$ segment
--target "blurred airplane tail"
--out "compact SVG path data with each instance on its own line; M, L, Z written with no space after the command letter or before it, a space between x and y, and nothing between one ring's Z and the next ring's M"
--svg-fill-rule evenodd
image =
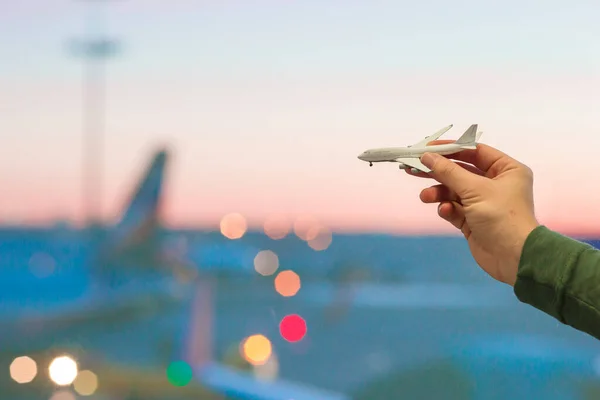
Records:
M120 220L116 225L117 232L126 236L133 235L154 226L158 221L158 213L160 205L164 175L164 171L168 155L166 150L162 149L155 154L150 164L136 188L130 196L130 200L123 213Z
M158 233L159 223L159 209L161 204L165 165L167 161L168 153L162 148L154 154L151 162L131 194L119 221L105 232L100 244L95 262L96 268L105 279L106 271L112 269L108 266L116 263L120 265L139 265L147 268L156 263L158 259L158 253L160 246ZM111 281L118 279L111 275Z

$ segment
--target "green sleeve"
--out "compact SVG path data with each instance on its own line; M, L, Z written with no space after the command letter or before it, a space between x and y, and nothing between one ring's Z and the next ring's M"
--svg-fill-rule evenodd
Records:
M522 251L514 292L520 301L531 305L545 312L566 324L600 339L600 251L589 245L564 236L543 226L538 226L527 238Z

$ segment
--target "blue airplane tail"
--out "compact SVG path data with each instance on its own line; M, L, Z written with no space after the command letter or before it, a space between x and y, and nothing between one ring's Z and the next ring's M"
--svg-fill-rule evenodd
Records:
M162 192L165 169L168 157L168 153L164 148L155 153L150 164L146 169L141 179L131 194L122 214L118 222L106 231L98 251L96 261L96 269L106 272L110 265L144 267L147 269L160 263L160 239L159 235L160 219L159 213L162 201Z
M133 193L131 194L129 203L116 226L116 233L120 236L129 236L143 233L150 226L154 226L158 221L158 214L161 203L161 198L164 175L164 171L167 160L167 153L164 149L157 152L138 185Z

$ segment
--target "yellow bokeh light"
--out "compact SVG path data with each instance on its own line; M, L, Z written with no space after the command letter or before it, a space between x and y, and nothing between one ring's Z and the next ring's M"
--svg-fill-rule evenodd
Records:
M285 238L289 233L291 229L291 223L288 219L283 216L274 215L268 217L265 221L263 226L265 234L270 238L274 240L279 240Z
M279 266L279 260L277 255L273 251L269 250L262 250L255 256L254 261L254 266L256 271L263 276L267 276L271 275L275 273Z
M232 213L224 216L221 220L220 225L220 229L222 234L229 239L239 239L244 236L247 230L247 223L245 218L241 214L237 213Z
M67 390L59 390L61 391L56 391L50 398L49 400L76 400L76 399L75 395L71 392Z
M88 370L80 371L73 383L73 386L76 392L84 396L89 396L95 393L98 387L98 378L93 372Z
M263 335L258 334L247 337L243 342L241 347L242 353L241 355L251 364L255 366L265 364L271 356L272 350L271 341Z
M308 240L308 244L313 250L320 251L327 249L331 245L332 241L332 234L327 228L323 227L318 227L320 228L314 229L314 235ZM313 231L311 228L310 234L313 235Z
M49 373L51 380L55 383L60 386L64 386L69 385L76 379L78 372L78 367L75 361L71 358L67 356L62 356L54 359L49 367Z
M286 270L279 273L275 279L274 283L276 291L281 295L285 297L289 297L293 296L300 290L301 284L300 277L294 272L290 270Z
M29 357L23 356L14 359L10 366L10 372L11 378L15 381L20 384L29 383L34 379L37 374L37 365L35 361Z
M310 239L309 232L315 227L319 226L317 219L311 216L305 215L297 218L294 223L293 229L296 236L302 240L307 241Z

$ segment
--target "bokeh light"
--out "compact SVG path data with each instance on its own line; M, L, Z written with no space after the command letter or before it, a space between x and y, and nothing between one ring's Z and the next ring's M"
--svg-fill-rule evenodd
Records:
M276 353L272 352L271 356L263 365L257 365L253 367L254 376L258 379L264 381L272 381L277 379L279 372L279 364L278 359Z
M269 250L263 250L258 253L254 259L254 266L256 271L260 274L264 276L268 276L275 273L279 266L279 260L277 255L273 251Z
M49 400L76 400L76 397L71 391L67 390L60 390L53 393Z
M34 379L37 374L37 365L35 361L29 357L23 356L14 359L10 366L10 372L11 378L15 381L20 384L29 383Z
M289 297L293 296L297 294L301 287L301 283L299 275L294 272L290 270L286 270L280 272L276 277L274 281L275 289L280 295L285 297Z
M332 235L329 229L322 226L319 227L311 228L307 236L309 235L308 244L313 250L318 251L322 251L327 249L331 245L332 241Z
M193 377L193 371L190 365L183 361L176 361L171 363L168 367L166 372L168 381L174 386L180 387L185 386L190 383Z
M268 217L265 221L263 226L265 234L270 238L274 240L279 240L284 238L288 235L291 230L292 226L291 221L284 216L278 215L273 215Z
M54 359L49 367L49 373L51 380L55 383L60 386L64 386L69 385L74 381L77 376L78 372L78 367L76 362L71 358L67 356L62 356Z
M267 362L272 353L272 345L268 338L261 334L257 334L248 337L243 342L241 348L243 357L252 365L261 365Z
M220 225L220 229L222 234L229 239L239 239L244 236L247 230L247 223L245 218L241 214L237 213L232 213L224 216L221 220Z
M76 378L73 383L73 386L76 392L83 396L88 396L93 395L96 391L98 387L98 378L92 371L84 370L79 372Z
M290 342L295 342L299 341L303 339L307 332L307 326L305 320L297 314L291 314L283 318L279 326L282 337L286 340Z
M311 239L311 236L308 234L312 234L311 229L317 226L319 226L319 222L316 218L309 215L298 216L295 221L293 226L295 235L302 240L307 241Z

